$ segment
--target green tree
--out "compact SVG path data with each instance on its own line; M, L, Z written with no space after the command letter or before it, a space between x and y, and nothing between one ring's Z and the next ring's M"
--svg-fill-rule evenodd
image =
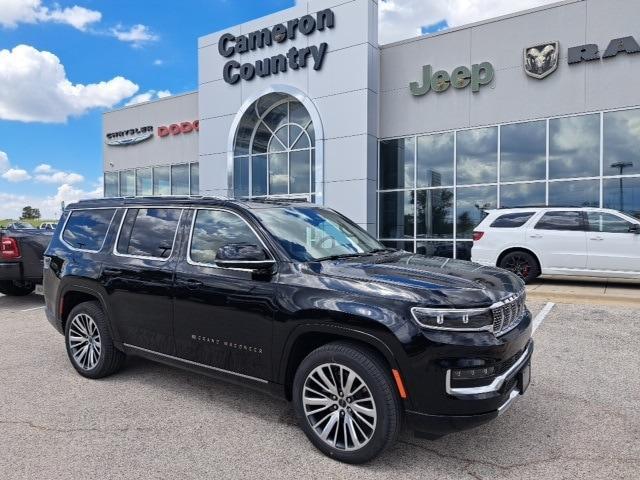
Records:
M31 219L39 219L41 218L41 214L39 209L37 208L33 208L30 206L25 206L22 211L22 215L21 218L22 220Z

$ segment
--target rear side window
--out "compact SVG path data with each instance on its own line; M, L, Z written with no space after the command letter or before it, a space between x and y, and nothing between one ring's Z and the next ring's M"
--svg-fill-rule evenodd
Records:
M75 210L71 212L62 235L62 240L73 248L82 250L99 251L102 246L110 224L116 209L95 209L93 210Z
M582 212L576 211L554 211L545 213L536 225L534 229L543 230L570 231L584 231L584 225Z
M165 259L170 257L181 213L181 209L155 208L146 209L128 209L124 218L117 244L116 252L120 254Z
M489 226L495 228L515 228L523 226L529 219L533 216L534 212L520 212L516 213L505 214L500 216Z
M221 210L198 210L194 223L191 245L189 254L192 261L199 263L214 264L218 249L225 245L242 243L246 244L261 245L260 241L246 222L236 214Z

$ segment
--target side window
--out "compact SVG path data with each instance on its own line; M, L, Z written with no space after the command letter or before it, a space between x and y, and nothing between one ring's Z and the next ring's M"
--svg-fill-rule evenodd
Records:
M128 209L123 222L117 244L116 251L121 254L165 259L170 257L181 213L181 209L157 208Z
M198 263L214 264L217 251L224 245L242 243L258 245L262 245L247 223L239 216L230 212L221 210L198 210L195 218L189 255L191 260Z
M116 209L96 209L94 210L76 210L72 211L66 223L62 236L63 241L73 248L84 250L99 251L102 246L110 224Z
M588 212L587 215L589 231L607 233L629 233L629 229L633 224L615 215L602 212Z
M497 218L489 227L496 228L517 228L522 226L533 216L534 212L519 212L515 213L505 214Z
M552 211L544 214L542 218L538 222L534 229L543 230L570 231L584 231L583 218L581 211Z

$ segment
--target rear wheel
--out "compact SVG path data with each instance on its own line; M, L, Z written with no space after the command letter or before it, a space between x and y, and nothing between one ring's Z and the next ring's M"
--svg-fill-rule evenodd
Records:
M302 361L295 375L293 389L293 402L299 424L311 442L326 455L347 463L364 463L374 458L395 442L400 431L401 419L400 401L393 385L388 367L373 353L364 348L347 343L338 342L326 345L315 350Z
M519 276L525 283L529 283L540 275L540 269L537 261L533 255L525 251L511 251L502 258L498 266L511 272Z
M125 359L125 354L115 348L113 341L106 322L106 317L99 303L95 302L85 302L74 307L67 318L65 329L65 340L68 356L75 369L83 376L95 379L111 375L120 369Z
M0 293L10 296L25 296L31 294L35 289L35 285L30 282L24 282L24 283L9 281L2 281L0 284Z

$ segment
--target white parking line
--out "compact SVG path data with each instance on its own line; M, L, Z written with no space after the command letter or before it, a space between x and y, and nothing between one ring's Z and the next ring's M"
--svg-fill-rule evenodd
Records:
M555 304L549 301L542 310L536 316L533 321L532 336L543 322L547 316L551 311Z
M27 312L36 310L45 308L45 306L38 306L40 307L36 307L20 310L22 312Z

